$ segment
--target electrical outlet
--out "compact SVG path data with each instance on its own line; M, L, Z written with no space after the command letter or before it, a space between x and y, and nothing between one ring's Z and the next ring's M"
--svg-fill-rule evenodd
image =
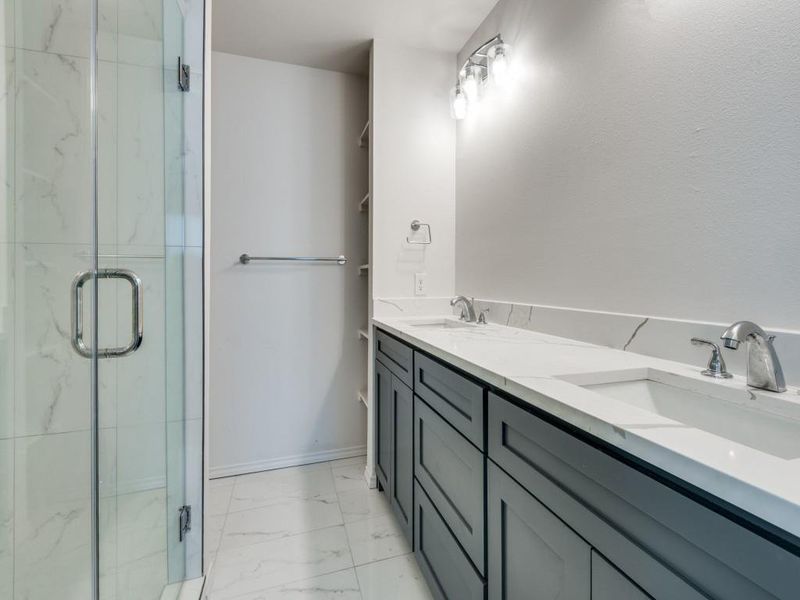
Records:
M415 273L415 283L414 290L415 296L426 296L426 281L427 273Z

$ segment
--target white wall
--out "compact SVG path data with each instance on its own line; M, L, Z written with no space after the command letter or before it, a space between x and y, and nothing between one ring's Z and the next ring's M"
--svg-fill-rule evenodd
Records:
M448 96L454 73L455 56L451 53L413 49L377 38L373 43L372 66L372 226L373 298L409 297L414 295L414 273L427 272L427 296L452 296L454 288L455 211L455 124L449 115ZM434 243L428 246L406 244L406 239L411 233L410 224L415 218L431 225Z
M370 166L370 239L369 318L389 306L405 314L410 302L399 300L415 297L415 273L426 274L426 298L452 297L455 289L455 164L456 126L449 113L448 98L455 67L455 57L452 53L415 49L382 39L375 39L372 44L370 66ZM375 485L374 416L371 411L368 420L368 457L365 477L371 485ZM413 234L410 225L414 219L430 224L433 243L427 246L407 244L406 239L412 234L417 241L424 233ZM374 388L374 340L370 339L367 384L369 406L373 406Z
M367 154L355 143L367 116L367 81L360 77L224 54L213 53L212 140L210 376L210 444L212 476L251 471L364 452L366 417L356 395L366 376L366 352L355 332L366 324L366 287L358 275L358 265L367 259L367 220L356 209L367 188ZM259 255L348 255L348 267L253 264L243 267L236 262L243 252Z
M519 78L509 95L488 97L480 112L458 126L457 290L470 295L538 304L722 322L746 318L772 328L800 328L800 278L795 276L800 239L800 60L797 46L800 6L796 1L716 0L701 3L684 0L502 0L465 48L470 49L499 31L514 46Z

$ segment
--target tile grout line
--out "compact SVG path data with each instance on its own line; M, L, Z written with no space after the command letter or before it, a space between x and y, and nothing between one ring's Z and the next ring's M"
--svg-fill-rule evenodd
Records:
M346 521L345 524L346 525L350 523L356 523L364 521L373 518L381 517L390 514L390 509L385 512L374 514L368 514L357 518L350 521ZM340 503L340 509L341 507L341 496L342 492L337 492L337 498ZM350 493L356 491L362 491L360 490L349 490L342 493ZM369 488L365 491L372 492ZM378 492L379 494L384 492Z
M277 589L283 586L289 585L303 581L329 575L340 572L351 570L355 571L356 567L352 558L352 553L348 539L347 549L351 557L352 566L341 569L336 569L333 571L327 571L319 573L311 577L304 577L296 579L274 586L251 592L246 592L238 596L232 597L228 600L236 600L236 598L240 598L265 591ZM338 527L343 527L343 525L335 525L324 527L290 536L286 536L282 538L276 538L270 541L284 540L289 538L329 529L334 529ZM235 550L249 546L242 546L231 550ZM215 600L213 596L209 596L209 600ZM250 546L256 545L252 543Z
M338 524L315 528L283 536L278 536L271 539L226 549L228 551L273 541L281 539L285 539L313 532L340 526L344 528L344 522L338 497L335 492L335 481L334 483L334 494L336 497L337 508L342 522ZM228 504L219 543L217 549L217 554L223 550L222 543L225 537L225 526L227 525L228 517L232 514L238 514L246 512L250 510L260 510L271 507L270 505L237 511L230 511L237 485L245 475L235 476ZM320 468L311 470L323 472L327 469L331 474L333 480L332 468L329 460L324 467L318 467ZM296 467L289 467L285 469L277 469L273 471L278 471L292 469L296 469ZM261 473L274 472L272 471L265 471ZM350 550L349 545L348 541L348 550ZM320 463L311 463L314 464L322 464Z
M268 592L278 590L284 587L299 583L316 579L349 571L353 571L356 576L356 580L359 586L359 594L361 593L360 586L355 567L347 567L349 568L339 569L332 571L315 575L311 577L306 577L286 582L278 585L260 589L252 592L246 592L240 595L232 597L226 600L237 600L246 598L250 598L255 594L259 594L263 592ZM208 600L215 600L211 596Z
M227 523L228 516L236 515L253 511L259 511L270 508L273 505L269 505L236 511L229 511L224 515L214 515L211 517L224 517L224 523L217 551L228 551L273 541L281 539L285 539L321 530L339 526L344 527L347 531L347 525L363 522L372 519L383 518L390 514L388 512L366 515L350 521L345 521L338 495L336 493L336 500L341 522L331 525L327 525L310 529L294 532L287 535L276 535L270 538L229 548L223 548L222 543L225 537L225 532L224 527ZM304 500L300 499L295 502L299 503Z
M352 543L344 519L344 514L342 511L340 494L355 491L363 491L358 488L351 490L343 490L341 491L336 488L336 470L353 466L352 464L334 468L333 461L327 461L327 468L331 475L333 482L333 496L335 496L337 508L341 523L300 532L285 536L278 537L253 544L248 544L227 549L223 549L222 545L225 535L225 531L229 515L246 512L249 510L257 510L270 507L269 506L259 507L237 511L231 511L231 507L233 503L233 498L239 483L245 475L232 476L233 481L230 486L219 486L223 488L232 487L231 492L229 497L225 514L216 516L224 516L220 538L214 556L214 565L219 554L223 552L230 552L256 545L260 543L267 543L279 540L285 540L294 537L328 529L333 529L340 526L344 532L347 545L347 549L351 559L351 567L318 574L310 578L304 578L284 583L277 586L262 589L256 592L275 590L291 584L337 573L352 570L354 573L358 587L359 596L363 599L363 592L361 588L361 583L357 573L357 568L385 560L389 560L407 555L407 553L377 561L371 561L360 565L356 565L353 555ZM383 513L376 515L368 515L349 523L363 522L372 518L382 517L389 513ZM208 574L209 579L209 583L213 583L213 565L211 570ZM213 595L208 595L209 600L213 600ZM324 471L325 467L320 467L319 471ZM365 491L368 493L370 491L368 487ZM249 594L245 594L239 597L243 597ZM295 468L290 466L288 469Z
M222 525L220 530L219 539L213 553L213 559L210 560L210 567L206 575L208 589L211 590L213 582L213 573L214 569L220 549L229 513L229 510L235 488L235 479L231 487L231 493L228 499L228 505L224 514L220 515L213 515L222 517ZM205 530L203 534L205 540L206 535ZM204 591L204 596L206 595Z
M337 523L339 524L328 525L314 528L289 534L290 535L280 535L267 539L255 542L227 548L222 548L222 543L224 536L224 528L223 531L223 535L220 540L220 544L217 553L235 551L255 546L261 544L276 542L280 540L287 540L299 536L317 532L328 529L340 527L346 530L344 523ZM348 542L348 550L349 548L349 540Z

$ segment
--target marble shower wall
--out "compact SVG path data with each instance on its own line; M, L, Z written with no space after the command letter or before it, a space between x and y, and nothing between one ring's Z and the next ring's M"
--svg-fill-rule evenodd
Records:
M689 364L695 364L700 368L705 368L710 355L708 350L691 345L691 337L701 337L720 344L720 335L730 324L682 321L652 317L597 312L573 309L475 299L475 311L486 311L487 320L492 323L525 329ZM789 385L800 386L800 331L768 331L776 336L775 345ZM729 371L739 375L745 375L747 355L743 345L740 351L722 350Z
M90 594L90 501L89 442L90 363L72 351L69 340L69 288L75 273L89 268L92 231L89 88L90 0L0 0L0 30L4 59L0 66L0 185L0 598L85 600ZM175 60L185 38L172 35L168 53L163 39L166 24L183 26L181 10L186 10L195 44L202 39L202 2L198 0L100 0L98 53L99 200L98 225L101 255L135 255L135 259L102 258L100 266L133 268L145 282L145 342L138 353L116 361L100 361L101 587L104 598L157 598L169 578L166 533L168 468L178 477L178 467L166 464L167 447L191 439L200 445L202 345L188 329L197 326L198 307L193 309L191 322L185 321L186 306L201 303L196 285L187 293L183 278L196 282L201 275L202 239L201 161L202 45L193 47L195 90L184 102L174 87ZM119 345L129 337L130 297L125 286L108 283L100 288L100 345ZM185 120L167 131L164 118L182 115ZM167 310L178 317L178 325L167 328ZM168 384L180 381L173 396L167 396ZM183 405L183 394L194 394L192 405ZM167 406L169 397L181 399L177 408ZM182 566L174 564L174 577L183 577ZM168 379L167 368L179 371Z

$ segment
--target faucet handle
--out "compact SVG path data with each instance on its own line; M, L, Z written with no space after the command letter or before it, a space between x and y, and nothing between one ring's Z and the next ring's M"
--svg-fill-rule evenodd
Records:
M490 311L489 307L481 310L479 315L478 322L480 324L487 324L487 316L486 316Z
M691 344L698 346L708 346L712 348L712 353L707 368L701 374L710 377L724 379L728 379L734 377L727 370L725 362L720 349L719 345L711 341L702 338L692 337Z

